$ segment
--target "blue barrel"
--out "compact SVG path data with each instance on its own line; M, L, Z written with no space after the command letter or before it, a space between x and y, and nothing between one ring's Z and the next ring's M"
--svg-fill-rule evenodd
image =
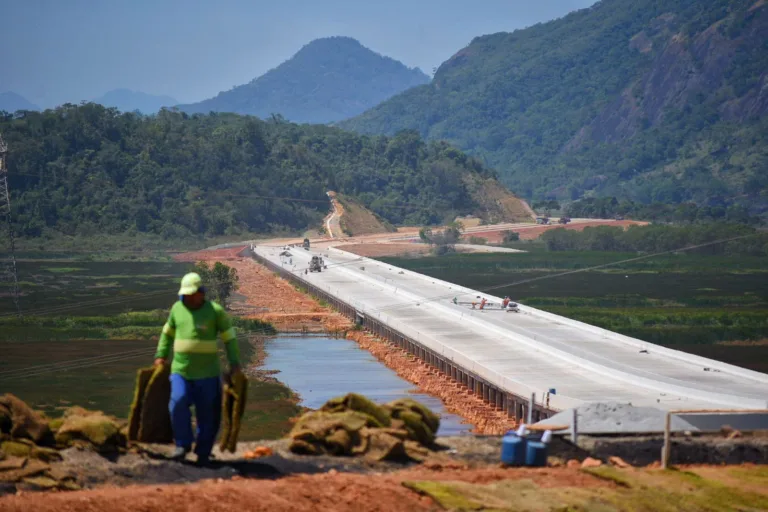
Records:
M502 439L501 462L506 465L513 466L521 466L525 464L526 458L526 447L527 441L525 437L520 437L513 431L509 431Z
M526 449L525 464L528 466L540 467L545 466L547 462L548 448L544 442L530 440L527 444Z

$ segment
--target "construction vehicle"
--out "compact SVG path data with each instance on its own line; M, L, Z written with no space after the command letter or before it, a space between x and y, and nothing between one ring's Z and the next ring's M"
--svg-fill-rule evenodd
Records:
M303 241L303 248L308 251L310 250L310 240L307 238L306 237Z
M548 225L550 221L549 217L544 217L540 216L536 218L536 222L537 224Z
M565 216L558 218L558 223L563 225L567 224L571 222L571 218L566 216Z
M324 269L327 269L327 267L324 263L323 258L319 256L312 256L309 266L309 272L320 272Z

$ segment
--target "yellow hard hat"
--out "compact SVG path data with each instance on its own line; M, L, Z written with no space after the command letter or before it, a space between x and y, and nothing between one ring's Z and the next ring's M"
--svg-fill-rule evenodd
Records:
M178 295L190 295L194 294L199 291L202 287L202 280L199 274L194 272L186 274L181 281L181 286L179 290Z

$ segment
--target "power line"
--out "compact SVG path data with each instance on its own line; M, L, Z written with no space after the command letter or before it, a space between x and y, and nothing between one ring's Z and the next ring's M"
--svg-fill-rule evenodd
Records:
M503 284L480 288L476 291L486 292L498 289L516 286L546 279L550 279L583 272L593 271L612 266L651 258L659 256L692 250L722 243L725 243L759 235L761 233L752 233L750 234L699 244L678 249L663 251L599 265L586 268L573 270L551 275L547 275ZM380 308L370 311L375 312L399 309L414 304L418 304L440 300L457 296L469 295L469 293L456 294L452 293L444 295L424 298L423 300L414 300Z

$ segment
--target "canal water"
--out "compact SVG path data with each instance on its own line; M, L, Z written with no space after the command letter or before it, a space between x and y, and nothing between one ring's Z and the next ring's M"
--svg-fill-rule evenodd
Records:
M413 386L377 360L368 352L359 348L355 342L347 339L316 337L277 337L268 341L265 346L267 355L264 365L264 369L280 371L275 377L298 394L302 400L300 405L313 409L320 408L327 400L351 392L359 393L378 403L384 403L403 397L410 397L424 404L441 416L441 424L438 434L442 436L467 434L473 426L462 422L461 418L454 414L448 413L439 399L416 391Z

